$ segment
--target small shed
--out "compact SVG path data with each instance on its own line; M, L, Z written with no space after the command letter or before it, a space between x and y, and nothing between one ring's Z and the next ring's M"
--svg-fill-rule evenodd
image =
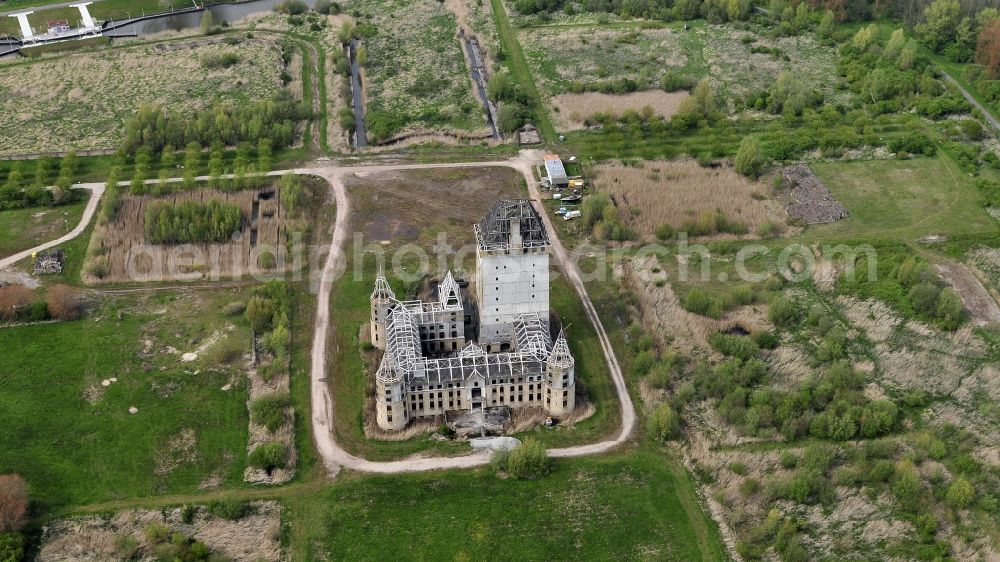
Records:
M47 29L49 34L55 34L66 33L70 31L69 21L65 20L56 20L47 22Z
M545 155L543 159L546 170L546 174L550 184L554 187L564 187L568 185L569 180L563 164L560 158L555 155Z

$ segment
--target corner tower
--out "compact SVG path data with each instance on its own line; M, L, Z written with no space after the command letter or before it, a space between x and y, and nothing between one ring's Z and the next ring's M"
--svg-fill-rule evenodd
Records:
M570 352L564 331L561 331L546 362L545 389L545 410L552 415L565 415L575 410L575 360Z
M479 343L491 352L509 350L514 339L513 326L517 318L524 314L536 314L547 324L549 313L549 252L551 245L540 216L528 200L502 200L497 202L482 221L476 227L477 247L476 292L479 309Z
M395 295L388 283L380 264L371 300L370 334L372 343L378 349L386 350L386 325L388 321L388 314L392 304L396 299Z

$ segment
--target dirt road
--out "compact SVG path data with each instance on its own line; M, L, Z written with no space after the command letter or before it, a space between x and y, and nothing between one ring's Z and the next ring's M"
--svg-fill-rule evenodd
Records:
M310 370L312 425L315 443L327 469L333 475L342 467L362 472L397 473L472 467L484 465L490 458L483 452L457 457L429 457L387 462L370 461L350 454L336 442L332 428L334 407L327 378L327 344L330 334L330 300L334 282L345 269L344 253L350 225L350 202L342 178L348 174L444 168L483 167L509 167L522 173L527 183L533 203L542 217L549 232L554 256L583 303L586 313L598 336L619 399L622 419L620 430L614 438L587 445L548 449L550 456L564 458L604 453L625 442L634 430L636 419L635 410L627 389L621 369L605 330L588 295L575 263L571 261L541 203L531 168L533 162L540 161L540 153L526 151L516 158L507 161L342 167L319 161L315 166L291 170L299 174L310 174L322 177L330 183L336 203L336 217L330 245L318 283L317 305ZM92 196L79 225L67 235L0 261L0 268L13 264L37 251L47 249L72 239L82 233L92 220L104 189L103 184L81 184L74 187L92 190ZM283 175L287 170L268 173L272 176ZM176 178L167 181L184 181Z

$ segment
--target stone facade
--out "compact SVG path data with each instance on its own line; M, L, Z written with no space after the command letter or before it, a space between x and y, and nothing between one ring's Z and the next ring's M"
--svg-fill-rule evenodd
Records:
M465 294L449 271L438 287L437 301L399 301L380 270L371 299L371 342L385 353L376 375L377 424L384 430L400 430L415 419L435 417L454 410L472 410L500 406L518 407L539 406L554 415L565 415L575 408L575 363L562 331L553 342L549 330L549 241L540 217L527 200L500 201L476 227L477 242L476 293L479 315L479 341L466 341Z

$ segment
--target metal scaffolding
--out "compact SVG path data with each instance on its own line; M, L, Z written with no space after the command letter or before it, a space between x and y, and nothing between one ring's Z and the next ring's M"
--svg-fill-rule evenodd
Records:
M499 200L493 207L482 221L475 226L477 241L482 250L499 250L516 248L531 248L546 247L551 244L541 218L528 200ZM519 241L517 236L512 236L512 223L518 227Z

